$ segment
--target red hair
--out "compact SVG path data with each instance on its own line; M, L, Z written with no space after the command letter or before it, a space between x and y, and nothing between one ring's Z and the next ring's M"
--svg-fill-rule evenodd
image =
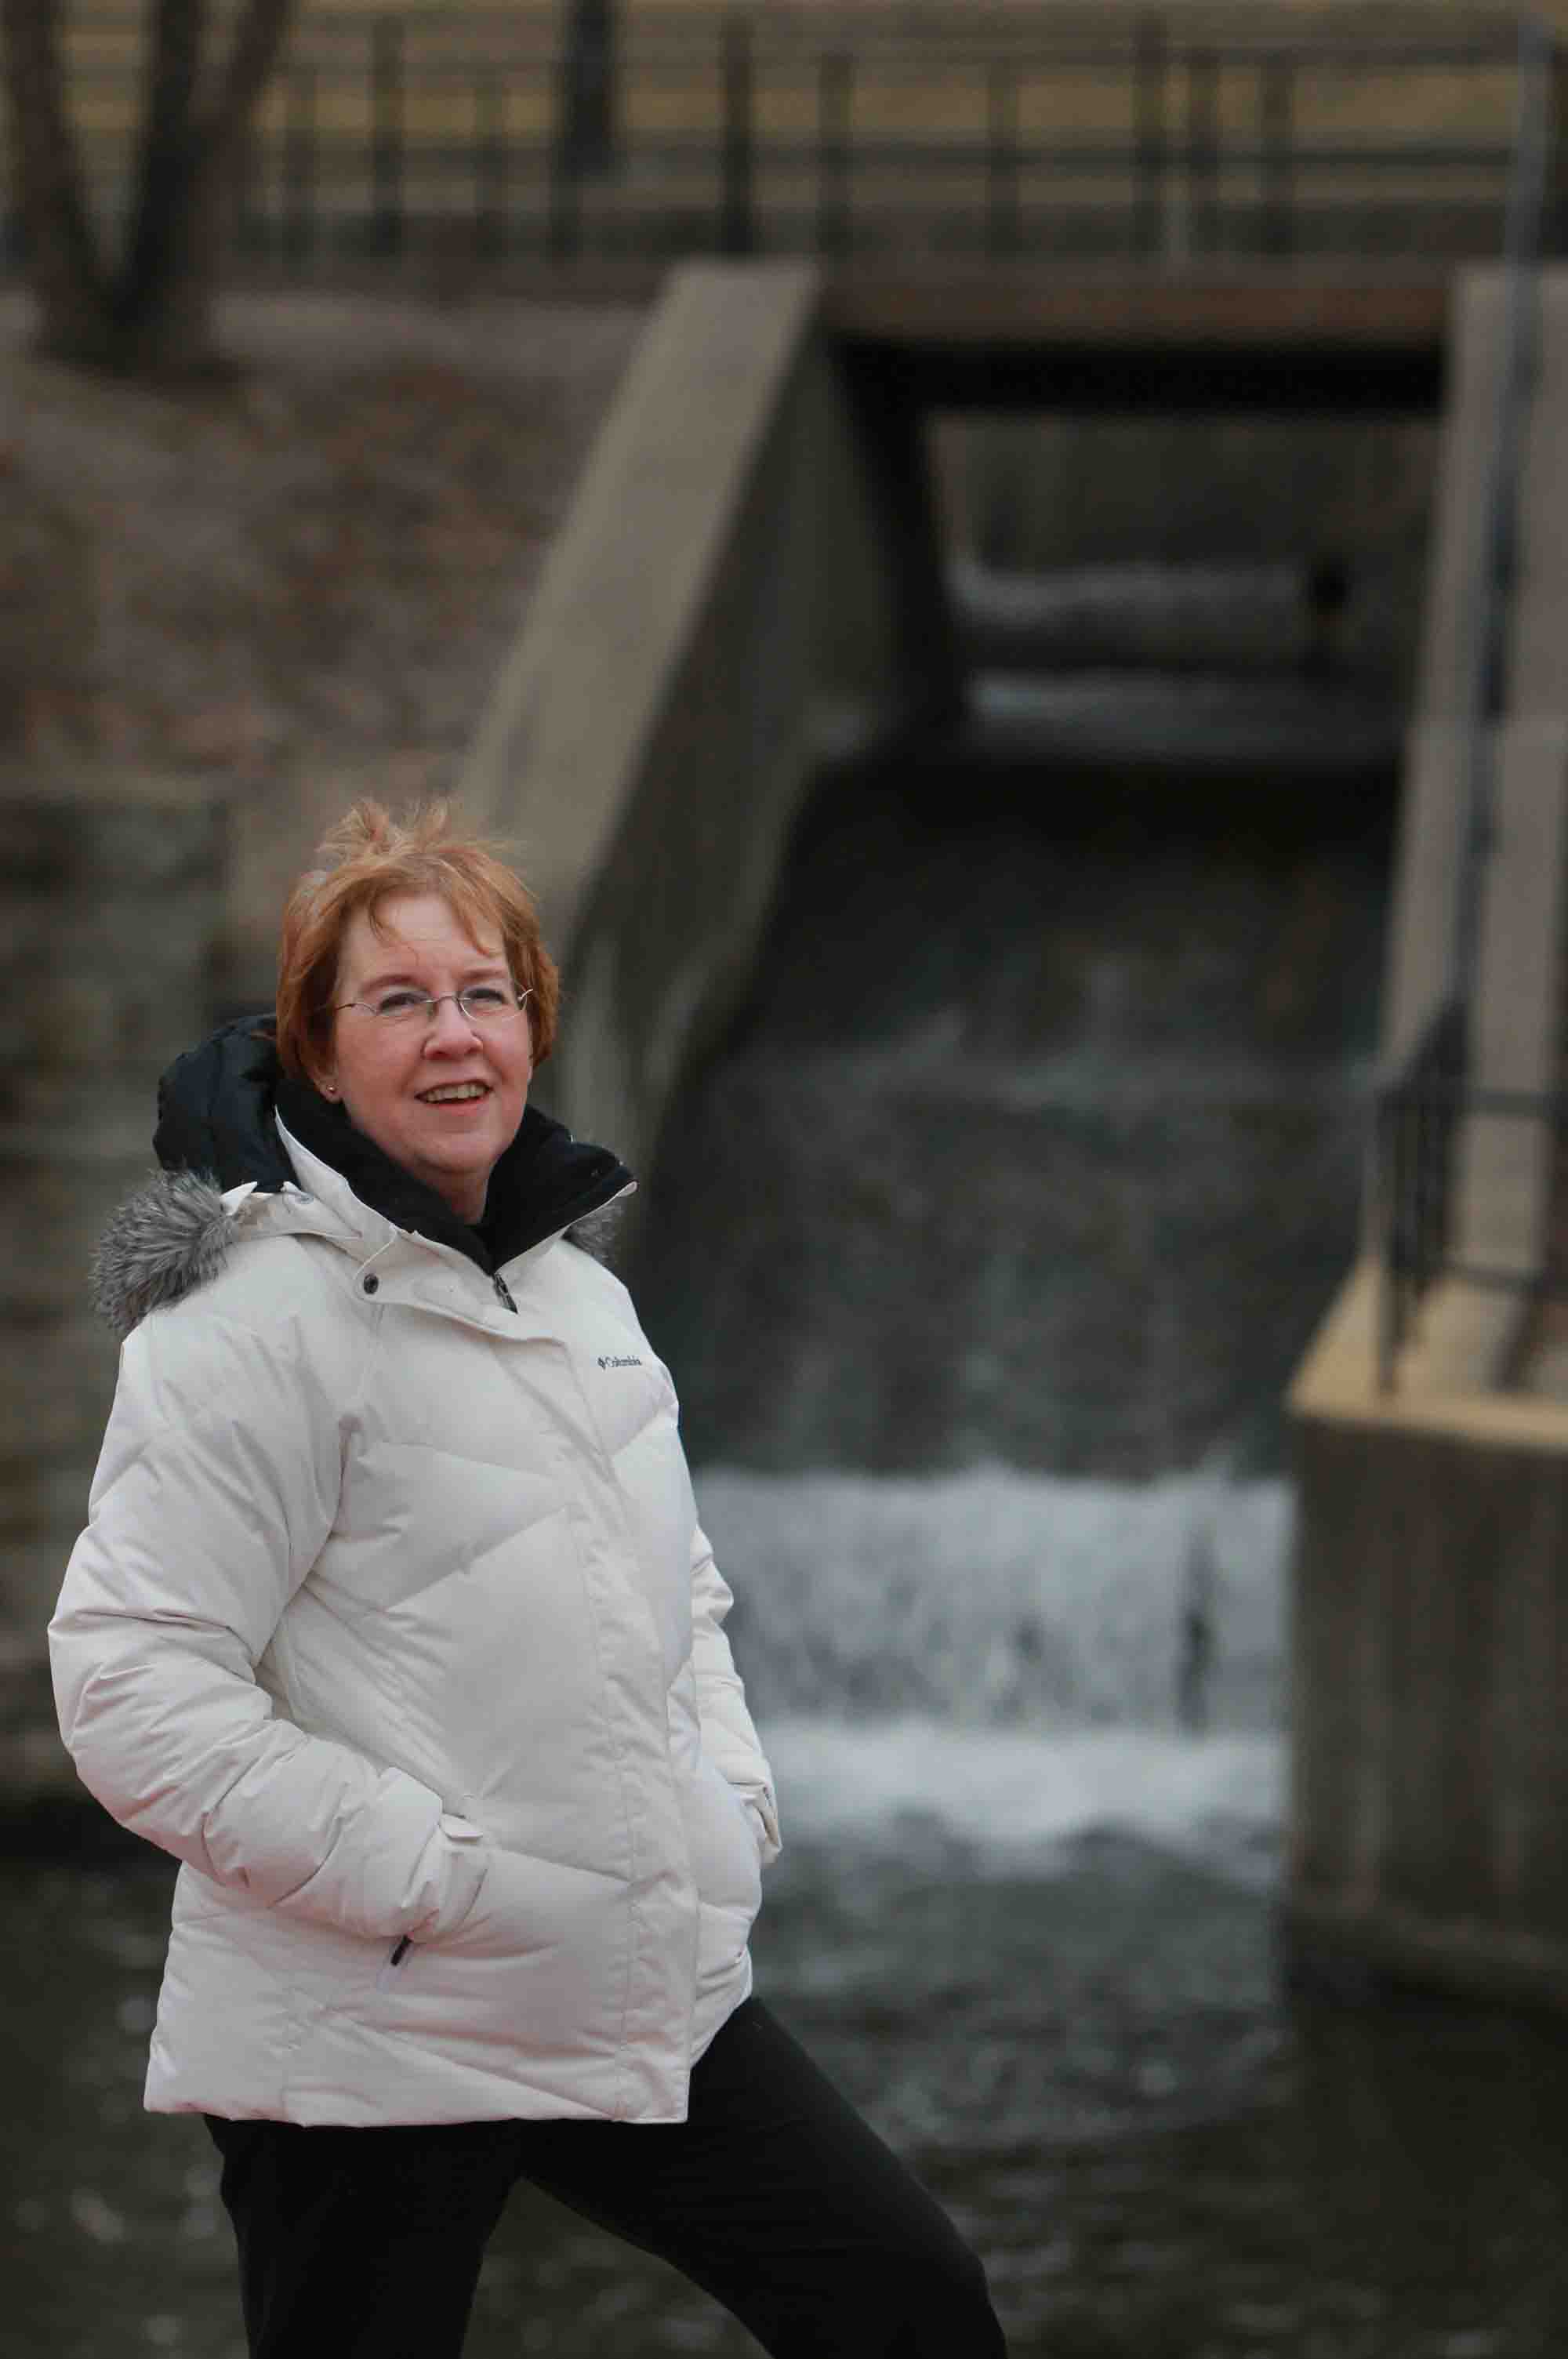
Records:
M549 1058L555 1038L560 986L558 970L541 942L536 905L521 880L488 843L456 831L447 804L432 802L398 821L373 799L357 800L322 840L313 865L298 880L285 909L280 934L276 1011L278 1052L286 1072L312 1081L330 1057L334 996L344 930L355 913L365 909L374 926L380 903L395 895L439 893L478 948L482 930L498 931L513 982L533 995L528 1006L535 1066Z

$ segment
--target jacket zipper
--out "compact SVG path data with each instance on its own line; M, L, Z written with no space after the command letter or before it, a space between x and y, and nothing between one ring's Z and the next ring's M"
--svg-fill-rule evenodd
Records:
M494 1288L499 1300L509 1311L516 1312L517 1307L515 1300L506 1286L503 1277L498 1272L494 1274L493 1280Z
M376 1977L376 1988L384 1991L390 1988L405 1958L413 1946L409 1936L406 1935L399 1939L387 1958Z

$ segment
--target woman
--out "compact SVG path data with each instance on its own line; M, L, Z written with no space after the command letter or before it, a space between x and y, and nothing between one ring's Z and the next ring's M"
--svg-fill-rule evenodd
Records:
M117 1818L182 1860L146 2094L149 2108L207 2115L238 2241L247 2336L257 2359L442 2359L460 2351L485 2240L518 2177L677 2264L778 2354L973 2359L1003 2348L978 2267L941 2212L750 1995L749 1930L778 1835L771 1783L722 1628L731 1601L697 1521L670 1386L619 1284L592 1255L592 1227L634 1184L615 1158L527 1107L528 1082L555 1038L558 980L520 881L436 810L400 826L368 801L353 810L294 892L283 922L275 1031L233 1024L173 1066L159 1093L159 1178L116 1218L97 1261L99 1302L125 1339L114 1411L50 1636L61 1727L85 1783Z

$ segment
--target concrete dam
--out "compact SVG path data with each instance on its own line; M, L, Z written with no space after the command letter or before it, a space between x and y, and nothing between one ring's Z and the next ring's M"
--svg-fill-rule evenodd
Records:
M1559 1775L1541 1669L1564 1415L1519 1361L1521 1307L1459 1280L1432 1288L1390 1391L1377 1371L1357 1209L1371 1083L1429 1014L1452 959L1466 752L1455 717L1483 534L1486 426L1504 347L1501 279L1327 292L1291 282L1040 293L822 284L811 270L707 268L675 277L469 770L468 799L523 827L549 906L568 914L576 1030L556 1086L569 1120L654 1150L644 1283L690 1368L693 1447L759 1469L859 1463L909 1472L985 1461L1097 1473L1298 1471L1291 1661L1280 1659L1294 1763L1284 1917L1304 1970L1348 1955L1391 1975L1550 1996L1562 1938L1542 1795ZM1000 694L975 658L1018 631L943 560L943 497L925 416L985 408L993 470L1007 442L996 414L1071 413L1093 396L1102 431L1118 413L1224 417L1255 437L1290 418L1311 522L1297 517L1305 701L1241 762L1188 745L1179 819L1162 720L1136 731L1139 684L1125 680L1094 727L1059 695ZM1554 1080L1562 862L1552 417L1560 290L1546 276L1518 502L1520 545L1474 1015L1477 1085L1545 1088ZM1137 881L1151 902L1198 904L1214 1006L1191 986L1184 1039L1170 977L1079 974L1073 1022L1053 1033L1040 936L1116 938ZM1256 867L1238 895L1283 963L1272 980L1225 937L1224 868L1248 836L1287 843L1293 828L1320 863L1312 890L1297 872L1269 917ZM1541 1262L1551 1186L1528 1200L1477 1118L1459 1217ZM1201 1533L1176 1555L1163 1690L1188 1700L1217 1542ZM1167 1124L1140 1186L1127 1100L1179 1102L1196 1038L1212 1063L1194 1097L1230 1096L1230 1135ZM1322 694L1368 581L1382 590L1384 636L1353 713ZM1271 1113L1236 1076L1257 1048L1226 1027L1293 997L1294 1040L1270 1042ZM1312 451L1311 420L1364 421L1376 439L1340 449L1361 504ZM1018 1158L997 1134L1033 1082L1058 1118ZM1492 1540L1502 1484L1541 1501L1516 1543ZM1086 1079L1102 1138L1073 1137L1059 1093ZM975 1103L999 1039L1011 1109ZM641 517L664 558L652 598L635 552ZM1299 1359L1290 1448L1272 1409ZM1123 831L1110 871L1083 809ZM1002 1647L1051 1651L1027 1612ZM980 919L952 922L966 862Z

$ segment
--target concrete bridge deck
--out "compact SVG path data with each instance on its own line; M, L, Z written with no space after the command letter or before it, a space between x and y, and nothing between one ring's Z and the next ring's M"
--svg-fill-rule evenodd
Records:
M1404 268L1364 272L1251 265L1223 269L1091 271L1079 267L893 268L860 263L824 275L820 314L824 330L853 351L882 353L909 373L911 391L931 407L1125 409L1331 408L1340 411L1432 409L1442 399L1449 302L1449 274Z
M1204 410L1319 408L1350 412L1432 410L1442 402L1453 266L1406 256L1383 267L1344 261L1093 265L1062 258L1018 262L873 260L692 264L691 268L809 269L816 285L819 329L837 344L896 357L922 402L932 407L1040 409ZM653 259L588 257L570 264L497 265L483 282L485 293L517 293L572 303L655 301L670 277L668 265Z

